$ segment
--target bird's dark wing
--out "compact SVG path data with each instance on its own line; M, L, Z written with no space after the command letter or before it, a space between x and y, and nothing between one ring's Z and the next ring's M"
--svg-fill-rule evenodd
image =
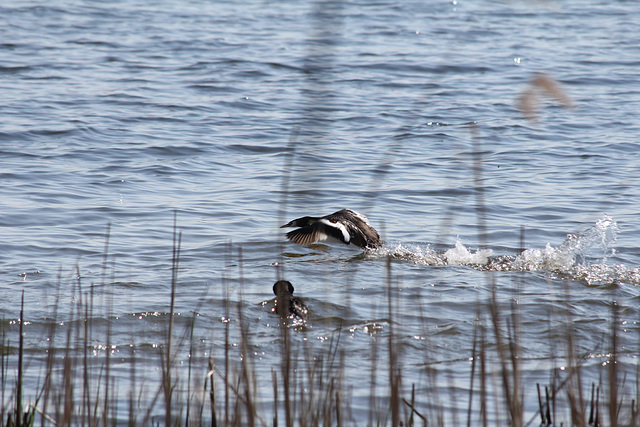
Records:
M310 226L306 226L289 232L286 235L288 239L297 244L304 245L308 245L318 240L318 232L314 228Z
M363 233L356 227L352 224L349 223L348 228L350 236L350 241L352 244L361 248L365 248L367 245L367 240Z
M348 229L351 236L351 243L362 248L376 248L382 244L381 238L375 229L367 221L362 219L360 216L352 216L347 223Z
M287 233L287 238L293 242L304 246L312 244L314 242L319 242L326 240L330 237L336 237L336 233L340 233L337 229L335 233L331 227L318 226L317 224L314 224L291 231Z
M287 233L287 238L288 238L295 243L302 245L308 245L318 241L324 241L330 238L333 238L346 243L350 243L348 238L345 242L345 238L351 237L347 234L346 234L339 228L335 226L325 224L323 219L318 222L308 226L302 227Z

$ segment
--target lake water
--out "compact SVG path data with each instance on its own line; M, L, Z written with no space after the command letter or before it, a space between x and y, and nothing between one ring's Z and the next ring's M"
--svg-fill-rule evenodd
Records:
M635 379L640 348L640 216L640 83L640 3L633 1L408 1L226 2L145 0L108 2L6 1L0 7L0 195L0 297L8 361L5 406L15 377L21 298L24 292L27 400L41 387L51 337L59 355L82 344L66 342L67 330L88 316L93 326L89 356L98 378L109 347L114 399L120 401L116 421L126 424L132 359L146 390L139 410L161 418L165 411L149 404L161 383L161 366L170 312L174 215L181 237L175 306L177 342L195 316L191 345L175 343L176 375L185 378L189 359L195 376L205 379L208 358L240 360L240 317L247 327L260 411L268 421L273 413L272 371L279 371L282 350L277 317L270 311L273 283L280 277L292 282L311 310L308 326L290 330L293 343L329 353L339 337L341 380L350 397L349 424L367 425L372 391L383 400L388 394L388 339L394 335L403 374L402 393L408 400L413 383L417 391L415 408L437 419L433 394L450 426L466 418L466 402L448 398L469 388L476 324L486 324L488 346L495 344L488 308L493 289L505 323L513 306L519 314L525 421L537 418L536 383L550 384L554 372L561 377L568 363L562 337L572 330L583 366L583 389L601 381L613 359L610 338L613 301L618 304L616 366L629 377L618 393L636 398ZM366 253L351 246L327 245L298 246L286 241L281 225L302 215L323 215L348 207L366 214L385 240L384 248ZM528 119L518 101L536 96L540 104ZM95 291L91 313L78 313L93 284ZM506 411L492 407L490 416L507 424ZM231 330L225 354L225 327ZM243 302L242 317L234 305Z

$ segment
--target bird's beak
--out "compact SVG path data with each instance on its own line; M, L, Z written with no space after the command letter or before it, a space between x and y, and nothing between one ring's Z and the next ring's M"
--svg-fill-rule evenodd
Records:
M290 222L286 224L279 227L282 228L291 227L291 222Z

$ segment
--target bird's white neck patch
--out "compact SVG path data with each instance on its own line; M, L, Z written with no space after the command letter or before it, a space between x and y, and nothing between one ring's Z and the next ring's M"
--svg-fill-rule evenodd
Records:
M344 241L345 243L349 243L351 239L350 233L345 225L339 222L334 223L326 219L322 219L319 221L328 226L336 229L340 231L344 237ZM328 240L331 236L326 236L328 237L324 240Z

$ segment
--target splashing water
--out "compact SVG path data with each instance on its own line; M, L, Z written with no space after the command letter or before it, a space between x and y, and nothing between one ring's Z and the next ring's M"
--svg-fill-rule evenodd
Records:
M492 253L492 249L481 249L473 253L464 246L459 239L456 242L455 247L446 251L444 255L449 265L483 265L487 264Z
M378 250L377 254L422 265L440 266L451 265L468 265L482 270L495 271L546 271L583 281L590 285L600 285L624 283L640 284L640 267L633 268L622 265L608 265L607 260L615 255L615 246L620 229L612 217L605 215L591 227L581 232L569 234L561 245L554 247L548 243L544 249L527 249L517 256L503 255L493 257L491 249L480 249L473 252L464 246L461 241L457 240L454 247L442 252L434 251L430 246L422 247L418 245L411 247L399 243L394 247L386 247Z
M622 265L606 265L607 259L616 255L614 246L617 241L617 236L620 230L616 222L609 215L604 215L595 225L582 232L574 234L568 234L564 242L555 249L549 244L543 249L528 249L514 259L510 269L531 271L544 270L554 272L584 281L591 285L625 282L640 284L640 270L636 268L629 268Z
M586 262L586 258L592 250L602 249L602 263L606 262L607 258L613 256L615 252L614 246L617 241L617 235L620 231L616 222L610 216L605 215L592 227L581 233L573 234L569 234L566 240L559 248L566 252L572 252L578 257L580 257L582 262Z
M594 249L602 250L601 264L605 263L607 258L616 254L613 246L616 242L619 229L616 222L610 217L606 215L597 221L595 225L582 232L574 234L568 234L564 242L555 249L548 243L545 249L527 249L513 261L513 270L546 270L560 272L568 272L575 266L578 258L583 265L588 264L587 257Z
M466 248L458 238L454 247L449 249L442 253L432 249L429 245L425 248L418 245L411 247L405 246L401 243L391 248L382 248L378 250L377 254L415 263L415 264L436 266L453 265L469 265L474 266L487 264L492 254L492 249L484 249L473 252Z
M387 256L397 259L414 263L420 265L442 266L447 264L446 259L440 254L429 247L424 248L418 245L411 247L405 247L402 243L398 243L395 247L383 247L376 250L376 255Z

